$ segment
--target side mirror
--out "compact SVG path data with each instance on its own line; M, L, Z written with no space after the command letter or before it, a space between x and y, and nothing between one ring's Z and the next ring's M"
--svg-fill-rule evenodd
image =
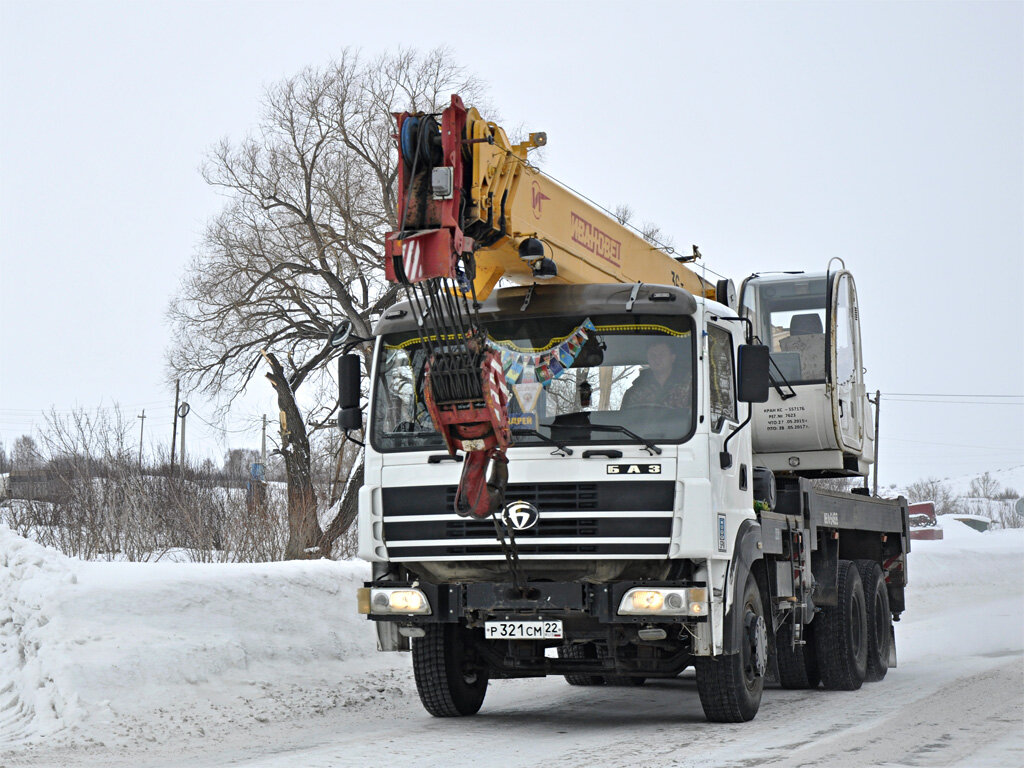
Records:
M738 349L738 401L752 403L764 403L769 399L769 350L767 346L761 345L741 345Z
M350 320L344 319L333 329L329 342L331 347L336 348L342 347L352 334L353 329L353 325Z
M343 430L362 429L362 414L359 407L359 403L361 392L361 357L357 354L351 353L342 356L339 360L339 404L338 427Z

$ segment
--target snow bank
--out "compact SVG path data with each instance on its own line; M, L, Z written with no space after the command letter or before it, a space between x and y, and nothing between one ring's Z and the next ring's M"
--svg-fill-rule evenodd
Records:
M339 719L339 709L386 722L389 717L424 717L417 702L407 654L377 654L373 626L355 612L354 590L370 573L366 564L323 561L255 564L81 562L26 541L0 525L0 765L8 762L12 747L23 762L60 765L51 750L65 747L100 762L111 746L132 757L174 753L178 744L244 743L248 735L306 733L319 714L325 723L361 721ZM908 608L896 631L900 665L967 663L967 659L1022 654L1024 645L1024 529L980 533L954 520L940 519L947 537L940 541L914 541L909 560Z
M938 516L938 525L943 531L943 540L913 540L911 548L909 570L910 584L915 591L966 584L995 584L1008 581L1024 593L1024 529L993 530L980 532L949 516Z
M77 584L77 576L62 555L14 535L7 527L0 526L0 739L15 741L47 736L80 719L82 711L73 681L56 673L68 651L68 638L59 607L59 593Z
M923 658L1009 655L1024 652L1024 582L1024 529L993 530L980 532L948 516L938 516L944 536L943 540L913 540L908 565L907 613L897 627L897 647L901 658Z
M98 739L132 738L132 725L152 720L154 712L166 714L165 730L182 727L208 727L206 723L232 717L225 698L251 697L256 712L317 706L318 696L300 697L304 685L333 700L374 680L355 674L355 668L380 667L372 628L355 611L355 588L370 575L366 564L325 561L251 564L143 563L96 563L73 560L21 538L0 525L0 745L11 746L67 732ZM295 687L295 703L264 693L280 685Z

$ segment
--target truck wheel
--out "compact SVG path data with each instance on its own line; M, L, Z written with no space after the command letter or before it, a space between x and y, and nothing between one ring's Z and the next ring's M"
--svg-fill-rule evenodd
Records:
M887 589L882 571L878 563L871 560L857 560L856 565L863 584L867 611L867 634L868 638L867 663L865 682L879 682L886 676L892 638L892 620Z
M451 717L477 714L483 702L488 684L488 671L471 664L467 651L468 631L459 625L451 624L425 626L426 633L423 637L413 638L412 647L414 674L418 692L424 708L434 717Z
M805 625L803 629L804 645L791 647L793 624L788 618L776 634L777 659L780 685L787 689L816 689L821 681L815 649L812 625Z
M733 607L742 611L742 640L739 652L719 657L694 657L698 691L706 718L713 722L742 722L752 720L759 708L768 661L768 639L763 606L758 585L751 574L745 586L742 605Z
M838 602L836 606L823 608L814 621L817 656L822 679L826 690L856 690L861 687L866 675L868 647L868 634L867 615L863 586L857 567L851 560L840 560L838 566Z
M559 658L574 659L598 659L597 647L592 643L573 643L559 646L557 651ZM599 686L605 684L605 677L598 675L574 673L564 676L567 683L573 686Z

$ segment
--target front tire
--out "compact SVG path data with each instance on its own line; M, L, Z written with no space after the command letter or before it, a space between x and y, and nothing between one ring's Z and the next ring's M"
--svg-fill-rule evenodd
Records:
M814 621L817 656L824 687L829 690L856 690L860 688L866 676L868 649L868 635L867 614L863 585L857 566L850 560L840 560L838 564L838 602L836 606L823 608Z
M881 568L877 562L870 560L857 560L856 565L863 584L867 613L867 629L868 643L865 682L879 682L886 676L892 640L892 619L887 589Z
M421 701L427 712L436 717L452 717L472 715L478 712L486 695L488 676L486 669L474 664L469 648L471 642L469 630L456 624L442 624L425 626L426 634L422 637L412 639L412 651L415 681Z
M759 589L753 575L749 575L744 590L742 604L735 608L742 611L743 626L740 652L718 657L699 656L694 658L699 696L706 718L713 722L744 722L753 719L759 709L767 666L767 633L764 610Z

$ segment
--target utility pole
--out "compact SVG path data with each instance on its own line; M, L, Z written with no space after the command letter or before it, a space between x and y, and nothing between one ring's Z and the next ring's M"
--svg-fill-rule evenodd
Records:
M264 467L264 471L266 471L267 452L266 445L266 438L267 418L266 414L263 414L262 419L262 439L261 462Z
M137 416L140 420L140 433L139 456L139 469L141 474L142 468L143 439L144 433L144 422L146 418L145 409L143 409L141 415Z
M173 477L174 473L175 455L177 432L177 416L179 404L180 380L176 380L174 411L172 419L172 434L171 449L170 476Z
M177 415L181 420L180 455L180 463L182 476L184 479L187 468L185 446L186 422L186 418L190 410L190 405L186 402L182 402L177 410Z

